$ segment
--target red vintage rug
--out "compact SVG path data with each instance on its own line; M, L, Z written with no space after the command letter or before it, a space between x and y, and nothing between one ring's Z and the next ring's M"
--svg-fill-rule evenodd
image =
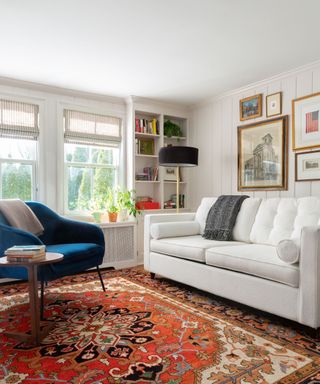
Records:
M61 280L50 285L46 298L46 318L55 323L55 327L39 348L31 347L0 335L0 383L26 383L35 384L72 383L76 384L93 383L165 383L169 384L192 383L240 383L320 383L318 344L311 338L281 324L274 324L268 319L252 314L206 294L164 279L152 280L139 269L104 273L107 292L103 293L95 274L86 274ZM27 331L29 324L26 285L0 287L0 331Z

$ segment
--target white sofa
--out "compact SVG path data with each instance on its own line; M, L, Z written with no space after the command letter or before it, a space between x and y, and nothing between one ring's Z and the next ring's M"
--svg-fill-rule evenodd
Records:
M164 214L145 215L144 251L144 268L150 272L253 307L293 320L313 328L320 328L320 198L314 197L302 198L272 198L268 199L250 198L243 201L233 232L234 241L230 242L206 240L202 236L208 211L217 198L204 198L196 213ZM299 262L294 264L284 263L277 255L277 244L283 239L291 239L298 245L300 254Z

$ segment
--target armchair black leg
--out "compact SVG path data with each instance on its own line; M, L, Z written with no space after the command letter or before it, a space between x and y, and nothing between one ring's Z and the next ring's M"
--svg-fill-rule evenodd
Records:
M150 275L151 279L155 279L155 273L151 272L150 271Z
M44 286L45 282L42 280L41 281L40 299L40 318L43 322L44 318Z
M95 267L97 268L97 270L99 277L102 287L102 288L104 292L106 291L105 288L101 273L99 266Z

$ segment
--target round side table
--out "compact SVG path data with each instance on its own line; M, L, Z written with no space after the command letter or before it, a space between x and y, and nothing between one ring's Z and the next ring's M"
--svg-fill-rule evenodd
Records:
M39 345L42 339L47 335L54 325L53 323L41 329L39 300L38 289L38 280L37 275L39 266L55 263L59 262L63 260L63 255L58 253L46 253L45 257L44 259L25 262L12 262L7 260L7 257L0 258L0 267L25 267L28 272L29 298L31 323L31 335L22 333L5 333L5 335L16 338L23 341L27 341Z

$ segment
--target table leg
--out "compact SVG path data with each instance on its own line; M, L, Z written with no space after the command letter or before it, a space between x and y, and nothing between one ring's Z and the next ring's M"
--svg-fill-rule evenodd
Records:
M38 290L37 269L37 265L29 265L28 268L29 292L30 307L31 325L31 333L33 341L37 344L39 344L41 339L40 330L40 314L39 299Z

